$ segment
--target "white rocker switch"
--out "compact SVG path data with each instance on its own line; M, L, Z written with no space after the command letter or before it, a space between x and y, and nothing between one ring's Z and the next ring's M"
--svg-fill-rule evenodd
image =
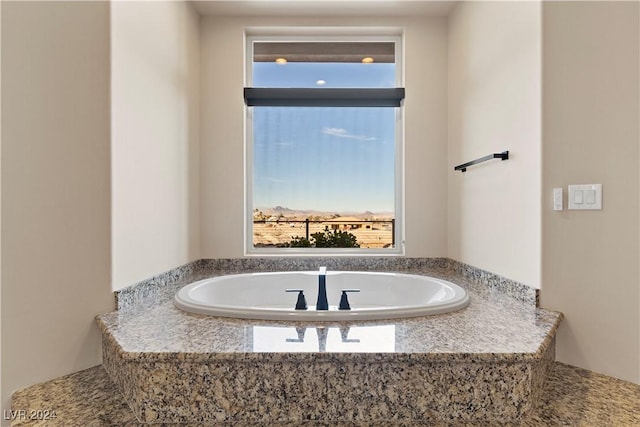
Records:
M583 190L575 190L573 194L574 196L573 198L574 204L582 204L583 202Z

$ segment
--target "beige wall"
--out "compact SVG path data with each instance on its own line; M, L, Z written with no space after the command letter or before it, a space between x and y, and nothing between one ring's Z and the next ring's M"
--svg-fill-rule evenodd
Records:
M541 15L539 2L465 2L456 6L449 17L448 47L449 87L448 130L449 143L448 164L448 245L449 257L521 282L536 288L540 287L540 175L541 117L540 108L541 54L540 37ZM509 161L493 160L470 168L464 173L452 170L454 166L486 155L509 150Z
M349 18L343 17L305 18L249 17L206 17L201 23L202 65L201 76L202 102L201 151L201 245L203 258L243 257L244 168L243 151L244 119L244 105L242 95L244 68L244 26L389 26L405 28L405 85L407 92L405 103L405 185L406 256L446 256L446 186L442 184L446 178L447 161L446 136L446 18Z
M2 166L2 109L0 104L0 411L7 407L4 396L2 384L2 330L1 326L2 320L2 247L1 243L2 239ZM2 6L0 3L0 51L1 53L2 40ZM0 65L0 100L2 99L2 68ZM0 55L0 63L1 65L1 54Z
M94 320L96 314L114 309L110 286L109 57L109 8L106 2L12 2L2 1L2 10L2 162L1 166L2 200L2 409L8 409L11 392L32 384L100 364L100 335Z
M199 17L188 2L133 2L111 2L112 136L112 224L113 288L118 289L199 258L198 124L199 48Z
M639 179L639 101L640 11L638 2L545 2L543 8L543 155L543 277L541 305L564 312L566 317L558 333L558 360L640 384L640 368ZM565 187L569 184L603 183L603 209L599 211L573 211L553 212L552 207L552 188Z

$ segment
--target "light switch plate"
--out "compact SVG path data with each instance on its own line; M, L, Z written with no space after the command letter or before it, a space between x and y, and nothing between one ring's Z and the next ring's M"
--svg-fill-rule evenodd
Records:
M568 185L568 210L602 210L602 184L584 184L582 185Z
M563 209L563 188L554 188L553 191L553 207L554 211L562 211Z

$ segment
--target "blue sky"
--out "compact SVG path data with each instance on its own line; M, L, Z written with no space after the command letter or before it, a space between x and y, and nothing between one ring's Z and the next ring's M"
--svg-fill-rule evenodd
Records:
M254 165L253 208L281 206L290 208L329 211L354 211L393 212L394 206L395 108L254 107ZM395 64L327 63L254 63L253 87L395 87Z

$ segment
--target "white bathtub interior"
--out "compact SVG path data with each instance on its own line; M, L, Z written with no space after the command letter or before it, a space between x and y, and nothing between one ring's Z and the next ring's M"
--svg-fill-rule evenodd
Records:
M319 271L305 271L300 272L276 272L240 274L214 277L190 284L179 290L174 301L177 307L188 312L227 317L272 320L313 320L324 321L358 319L362 320L410 317L439 314L461 309L468 305L470 299L464 289L449 281L421 275L381 272L326 271L327 296L329 303L329 311L315 311L315 304L318 293ZM302 289L308 305L308 310L294 310L298 293L286 293L287 289ZM361 292L348 294L351 310L339 310L338 306L343 289L359 289Z

